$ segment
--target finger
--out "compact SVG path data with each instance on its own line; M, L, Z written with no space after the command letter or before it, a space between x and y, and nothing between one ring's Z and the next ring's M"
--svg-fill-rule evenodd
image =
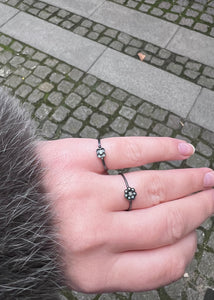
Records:
M105 148L106 156L104 159L108 169L114 169L134 167L157 161L172 160L182 160L187 158L194 153L193 147L189 144L181 140L163 137L164 138L144 137L119 137L117 138L109 138L101 140L101 146ZM65 168L84 168L96 172L103 173L104 169L101 159L97 157L96 151L98 147L98 141L94 139L62 139L64 140L59 140L42 143L40 143L39 150L41 152L47 157L47 164L49 159L51 165L53 161ZM50 152L52 155L48 155Z
M205 168L198 169L178 169L176 170L144 171L133 172L125 174L125 176L130 187L135 188L137 195L132 202L132 209L136 209L145 208L160 204L160 203L181 198L190 194L203 190L207 185L206 181L207 175L211 175L209 184L214 186L214 173L211 169ZM102 183L103 195L106 200L106 205L109 209L114 211L125 210L128 208L129 204L127 200L124 196L124 190L127 188L122 177L113 175L103 179ZM110 186L111 188L111 193L108 193Z
M115 212L112 219L110 226L111 237L110 237L113 250L119 252L124 251L139 250L152 249L172 244L181 239L194 230L210 216L214 213L214 190L207 190L190 196L185 198L166 203L146 209L127 212ZM124 231L124 235L120 233Z
M150 163L159 161L172 160L182 160L187 158L194 153L194 149L192 145L180 140L164 137L159 138L155 137L122 137L118 138L110 138L101 140L102 145L105 149L106 154L105 161L106 164L109 169L119 169L126 168L135 167Z
M185 269L192 259L196 249L196 233L192 233L176 243L172 245L165 247L148 251L132 251L119 254L118 253L116 262L112 267L112 271L109 275L110 277L108 281L112 291L138 291L154 289L167 284L178 279L183 276Z

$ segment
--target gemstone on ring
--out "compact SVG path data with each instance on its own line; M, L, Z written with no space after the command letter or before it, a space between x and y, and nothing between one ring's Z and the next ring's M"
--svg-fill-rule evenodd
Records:
M98 149L97 147L96 154L97 152L97 157L102 159L106 156L105 149L101 147L99 147Z
M132 208L132 202L135 198L137 196L137 192L136 192L135 188L130 187L127 180L125 176L121 171L119 174L120 175L123 177L126 187L126 189L124 191L124 196L129 202L129 206L127 210L128 211L130 211Z
M124 195L126 199L130 200L134 200L137 195L137 194L134 188L129 187L124 191Z
M101 146L101 142L99 137L98 139L98 148L96 149L96 153L97 157L101 159L105 172L106 171L108 170L107 166L106 166L104 158L106 157L106 154L105 149Z

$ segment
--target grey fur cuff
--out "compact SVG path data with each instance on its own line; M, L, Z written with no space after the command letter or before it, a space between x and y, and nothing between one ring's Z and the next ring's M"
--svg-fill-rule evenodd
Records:
M42 184L42 171L39 160L35 152L35 132L32 128L32 122L20 106L18 100L8 95L4 90L0 88L0 300L28 299L31 300L35 299L50 300L58 299L58 290L61 286L63 277L60 271L59 262L59 251L53 222L52 214Z

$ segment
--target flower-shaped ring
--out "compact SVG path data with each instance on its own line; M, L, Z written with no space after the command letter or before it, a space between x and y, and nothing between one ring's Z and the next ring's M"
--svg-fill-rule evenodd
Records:
M129 209L128 207L127 211L131 210L132 206L132 202L135 198L137 195L136 190L135 192L135 188L131 188L129 185L127 180L124 174L122 172L120 173L119 173L123 178L126 185L126 189L124 191L124 196L129 202Z
M107 171L108 169L105 163L104 159L106 155L105 149L101 146L101 142L99 138L98 140L98 148L96 150L97 157L101 159L104 167L104 170Z

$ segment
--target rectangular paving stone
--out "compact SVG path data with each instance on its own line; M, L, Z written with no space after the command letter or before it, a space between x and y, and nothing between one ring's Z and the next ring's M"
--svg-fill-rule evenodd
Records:
M148 41L157 45L161 47L165 47L169 41L173 36L177 30L178 26L169 22L160 19L128 8L111 2L106 1L91 15L90 19L101 23L105 25L124 32L140 39Z
M103 52L106 47L95 42L85 38L63 29L57 26L35 17L27 14L23 12L21 12L17 15L1 28L2 32L11 36L46 53L66 62L72 65L85 71L87 71L89 68Z
M176 33L172 39L167 46L167 49L174 52L184 56L190 57L193 60L195 60L214 67L214 39L203 34L184 28L180 28Z
M1 26L5 23L16 14L18 13L18 10L14 8L8 6L1 3L0 4L0 26Z
M179 115L179 116L186 117L190 111L201 89L199 86L176 76L128 56L111 49L107 49L104 53L89 70L90 73L110 83L150 102Z
M203 87L202 91L196 101L189 115L190 122L191 121L203 127L214 132L214 92Z
M85 17L89 17L105 0L89 0L91 1L85 0L45 0L42 2L45 2L51 5L57 6L58 7L69 11L83 16Z

